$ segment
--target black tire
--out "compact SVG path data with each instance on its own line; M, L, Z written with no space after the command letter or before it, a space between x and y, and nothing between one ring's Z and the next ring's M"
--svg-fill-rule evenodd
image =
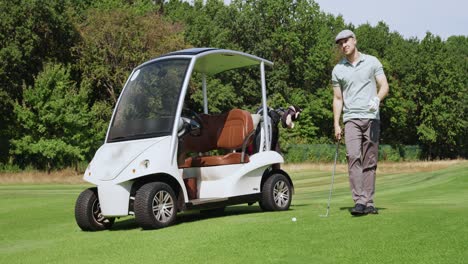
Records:
M90 188L85 190L81 193L77 199L75 206L75 218L78 225L83 231L99 231L109 229L111 228L116 218L107 218L102 215L97 193L97 188Z
M152 182L144 185L137 191L135 198L134 210L136 222L144 229L156 229L165 227L171 225L175 220L177 212L177 200L173 189L165 183L159 182Z
M291 185L287 177L281 174L273 174L263 183L262 190L262 196L259 202L260 207L265 211L279 211L288 210L290 206L292 199L292 190Z

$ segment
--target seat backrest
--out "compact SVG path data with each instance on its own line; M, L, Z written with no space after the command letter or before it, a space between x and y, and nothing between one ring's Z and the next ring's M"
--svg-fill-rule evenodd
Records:
M241 148L244 140L254 129L251 114L247 111L239 109L234 109L226 113L215 115L201 114L200 117L202 120L202 126L201 135L197 137L187 135L184 139L184 149L187 151L202 152L206 152L217 149L225 149L232 150Z
M217 147L224 149L240 149L245 139L253 130L253 123L251 115L249 112L239 109L232 109L228 114L225 122L217 138Z

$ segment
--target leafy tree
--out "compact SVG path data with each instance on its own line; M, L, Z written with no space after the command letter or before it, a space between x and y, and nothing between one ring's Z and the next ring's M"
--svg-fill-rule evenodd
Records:
M456 112L455 116L458 117L453 122L458 122L459 129L456 134L455 138L456 144L456 148L460 157L468 157L468 121L466 117L468 114L468 80L465 75L468 71L468 36L452 36L447 39L446 44L447 52L451 59L451 73L454 78L451 80L457 80L457 85L454 89L461 89L457 92L456 105L461 108L451 110Z
M44 60L53 60L65 63L70 63L72 59L69 49L73 44L77 35L73 27L68 9L67 1L12 0L10 1L0 1L0 57L0 108L2 114L0 118L0 162L8 161L9 146L8 141L15 136L18 127L13 111L13 101L22 100L22 84L31 85L33 81L33 76L42 70Z
M171 1L129 0L63 0L48 2L33 0L0 1L0 58L3 62L0 68L0 162L7 162L13 158L21 165L30 164L48 169L67 166L80 160L88 159L104 138L111 112L129 73L136 65L162 54L191 46L225 48L243 51L274 61L274 66L266 72L270 107L277 107L292 104L302 107L304 111L294 130L284 130L281 134L285 143L330 143L333 139L330 74L340 55L333 42L334 36L345 27L354 30L358 37L359 50L378 57L384 66L390 86L390 94L381 105L382 143L397 145L405 144L422 146L426 158L466 157L468 153L468 96L466 75L468 64L468 39L464 36L453 36L444 41L429 33L423 40L405 39L397 32L392 32L383 21L374 26L367 24L356 27L351 24L345 25L343 17L323 13L313 0L233 0L229 6L220 0ZM235 106L255 111L259 107L260 87L258 66L239 71L226 72L206 79L209 92L210 112L223 112ZM201 76L195 76L191 82L189 95L194 103L191 107L202 112ZM74 116L77 124L71 124L68 116Z
M420 82L420 89L416 99L418 112L417 129L418 138L424 147L426 155L431 158L437 158L448 157L453 158L460 154L460 148L467 142L459 142L461 135L466 134L467 123L466 118L466 95L467 91L466 72L466 61L460 60L459 54L449 53L444 43L441 38L428 33L421 43L418 50L419 60L417 71Z
M296 104L304 108L303 118L298 122L299 134L293 137L303 142L313 141L316 136L322 137L326 132L320 130L316 123L325 123L324 117L331 115L331 106L324 111L317 109L317 105L323 106L321 98L314 94L325 87L329 89L329 75L333 66L330 57L334 54L333 39L335 32L343 27L343 21L341 17L337 18L321 13L317 4L312 1L291 1L253 0L251 1L234 1L227 7L220 1L207 1L205 5L200 1L195 1L194 5L190 6L179 1L170 1L165 9L169 17L178 21L182 20L186 24L185 37L186 41L196 46L208 46L240 50L249 53L272 60L275 64L273 69L267 71L268 91L272 99L270 103L272 107L285 106L289 104ZM251 81L259 78L259 69L253 68L240 74L228 73L218 77L221 83L227 83L227 87L222 87L218 84L217 89L221 89L226 97L230 98L233 94L245 103L241 106L247 109L257 109L260 96L260 84L256 81ZM236 86L235 90L227 88Z
M179 34L182 26L165 22L158 13L153 11L142 14L140 9L129 6L110 10L104 9L94 9L88 10L86 17L78 26L82 41L75 47L75 53L79 58L78 67L82 74L82 79L87 81L94 88L93 97L99 100L106 100L113 104L115 103L128 75L134 67L150 58L185 47L184 41Z
M112 111L112 107L116 102L127 78L133 68L142 63L161 54L184 48L185 44L181 34L182 27L180 24L167 22L158 12L158 7L152 5L150 1L144 1L134 4L123 1L111 0L93 3L86 11L77 23L81 39L73 49L74 53L79 59L75 67L81 74L81 86L90 92L89 104L92 105L91 112L93 116L93 138L95 143L104 140L106 130ZM96 149L99 145L93 145L92 151Z
M67 8L66 1L12 0L14 1L0 1L0 11L2 15L0 19L0 59L2 63L0 66L0 86L14 99L21 98L21 86L23 82L30 85L33 81L33 75L37 74L42 68L42 61L47 58L53 58L62 62L71 62L71 57L69 50L76 38L76 33L73 28Z
M13 148L12 153L23 166L30 164L49 171L53 168L59 168L71 165L76 165L78 161L83 161L89 154L90 148L94 145L92 134L92 116L87 101L88 92L83 89L78 90L75 83L71 81L70 68L59 64L47 64L44 69L36 78L32 87L24 87L23 95L24 99L22 104L16 103L14 109L22 132L20 136L12 141Z
M7 93L1 90L0 91L0 113L3 113L0 117L0 163L6 163L8 160L8 154L10 146L9 145L9 139L12 138L13 132L15 130L9 129L14 126L12 126L13 121L11 120L12 116L11 117L13 103L11 99Z

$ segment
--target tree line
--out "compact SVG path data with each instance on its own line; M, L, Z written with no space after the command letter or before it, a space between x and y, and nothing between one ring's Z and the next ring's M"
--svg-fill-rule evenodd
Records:
M267 71L269 106L276 107L293 104L302 107L304 111L294 130L282 131L282 141L290 144L313 143L331 143L333 139L331 72L340 56L333 41L336 34L347 27L356 33L359 51L379 57L383 65L390 85L390 96L381 104L382 143L395 146L418 145L422 150L422 159L466 158L468 146L467 118L468 112L467 70L468 66L468 36L452 36L445 40L429 32L422 40L415 38L406 39L382 22L374 26L346 24L343 17L322 13L318 4L311 0L233 0L228 6L217 0L187 2L178 0L165 1L139 0L60 0L50 1L28 0L0 0L0 7L0 111L0 164L51 170L71 166L90 159L98 147L102 144L111 114L125 81L132 69L141 63L164 53L191 47L212 47L238 50L271 60L276 65ZM240 72L227 72L208 80L210 111L222 112L236 105L254 111L258 106L258 69L247 69ZM194 102L193 108L202 111L200 84L194 80L190 87L190 96Z

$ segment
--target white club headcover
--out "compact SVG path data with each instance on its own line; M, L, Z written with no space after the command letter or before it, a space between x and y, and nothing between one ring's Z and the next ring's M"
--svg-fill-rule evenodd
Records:
M294 122L292 121L292 117L289 113L286 118L286 123L287 127L291 129L294 128Z

